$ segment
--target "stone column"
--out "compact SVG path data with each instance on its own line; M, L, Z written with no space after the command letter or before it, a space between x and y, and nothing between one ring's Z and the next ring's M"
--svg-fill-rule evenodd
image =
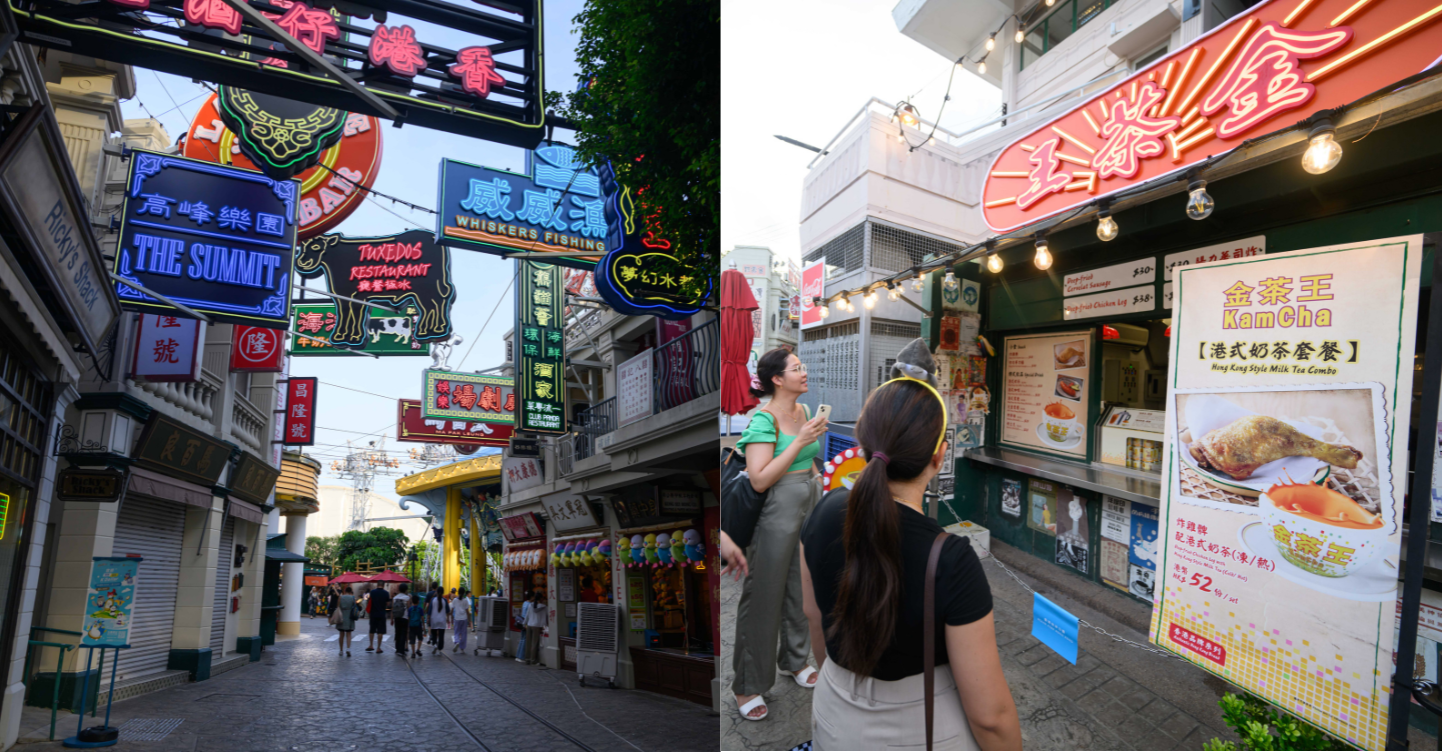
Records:
M188 670L192 681L202 681L209 678L212 658L210 644L214 603L215 578L224 499L213 496L210 509L187 505L180 562L179 585L176 596L175 616L167 668L173 670Z
M298 635L300 631L301 604L303 593L304 565L300 562L284 562L282 566L282 609L277 628L277 635ZM286 550L292 553L303 555L305 550L307 519L308 513L300 511L287 511L282 514L286 522Z

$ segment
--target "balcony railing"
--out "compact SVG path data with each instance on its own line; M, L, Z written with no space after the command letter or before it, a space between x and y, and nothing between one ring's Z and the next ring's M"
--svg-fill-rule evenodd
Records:
M600 437L613 431L617 428L616 415L616 399L614 396L577 413L575 423L577 435L575 440L574 459L578 461L586 459L594 455L596 451L596 442Z
M653 414L667 410L716 391L719 387L720 375L719 362L719 319L715 319L655 349L653 355L654 390L653 395Z

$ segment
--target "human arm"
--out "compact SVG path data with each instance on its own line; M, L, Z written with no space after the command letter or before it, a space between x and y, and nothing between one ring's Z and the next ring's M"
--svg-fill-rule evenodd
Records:
M827 658L823 621L823 616L816 601L810 573L806 561L805 548L804 544L800 544L801 577L803 594L803 610L807 619L812 650L816 658L818 668L823 667Z
M951 669L969 725L982 750L1015 750L1023 747L1017 710L1003 672L996 643L993 612L979 619L961 626L945 625L945 638ZM803 584L807 583L803 567Z
M747 465L747 473L753 488L757 493L764 493L782 478L789 470L802 448L816 441L826 430L827 422L825 418L818 417L804 423L794 440L779 454L775 454L776 442L762 443L746 443L745 450ZM775 417L769 413L758 413L756 417L765 414L772 423L772 437L779 437L775 425Z
M731 571L736 571L735 580L739 581L743 575L749 577L749 567L743 552L723 530L720 534L720 555L726 564L720 573L723 577Z

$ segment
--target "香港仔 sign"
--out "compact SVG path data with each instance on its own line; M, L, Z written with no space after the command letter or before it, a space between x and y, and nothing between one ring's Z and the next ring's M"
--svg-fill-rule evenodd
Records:
M1172 326L1160 513L1161 551L1150 639L1161 646L1365 750L1385 745L1402 529L1422 235L1179 266L1174 270L1175 312Z
M992 230L1004 233L1157 177L1177 172L1233 149L1248 138L1290 126L1318 112L1337 107L1434 65L1442 33L1435 7L1425 0L1377 0L1369 4L1348 0L1270 0L1236 16L1204 36L1014 141L992 162L982 190L983 218Z
M273 179L256 172L163 154L133 150L127 182L114 273L221 322L284 328L288 326L299 181ZM175 312L172 306L118 282L114 286L124 308L148 313Z

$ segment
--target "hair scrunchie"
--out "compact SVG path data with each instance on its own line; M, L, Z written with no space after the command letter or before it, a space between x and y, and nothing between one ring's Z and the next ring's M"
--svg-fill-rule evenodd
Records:
M883 452L871 452L871 458L876 459L880 459L884 465L889 465L890 459L888 455Z

